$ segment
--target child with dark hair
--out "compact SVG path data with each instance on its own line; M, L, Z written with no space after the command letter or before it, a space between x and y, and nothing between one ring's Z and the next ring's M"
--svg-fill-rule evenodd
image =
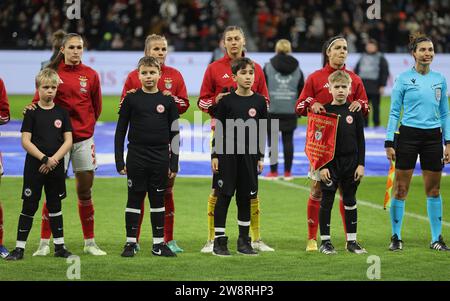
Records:
M237 242L237 252L244 255L257 255L258 253L253 249L249 235L250 221L250 208L251 200L257 196L258 190L258 175L263 171L264 149L265 137L267 129L260 129L260 121L267 121L267 106L264 96L255 93L251 90L255 77L255 65L250 59L243 57L235 60L231 66L233 79L237 84L237 90L224 96L217 106L215 111L216 125L214 134L212 158L212 167L219 193L214 212L214 220L215 236L213 250L213 254L219 256L231 256L227 246L228 238L225 234L226 217L231 199L235 192L238 211L239 238Z

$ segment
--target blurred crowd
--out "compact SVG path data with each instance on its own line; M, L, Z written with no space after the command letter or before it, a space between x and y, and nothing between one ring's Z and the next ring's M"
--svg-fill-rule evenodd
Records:
M99 50L143 50L145 37L150 33L165 34L173 50L184 51L211 51L216 48L222 32L229 22L230 13L224 6L224 0L78 0L81 4L81 20L69 20L66 15L67 9L70 5L64 0L0 0L0 49L51 49L51 33L61 28L68 32L78 32L86 38L88 48ZM450 52L450 0L380 0L374 1L358 0L237 0L240 16L246 21L250 32L256 42L259 51L272 51L277 40L284 38L291 40L294 52L320 52L322 43L332 35L343 34L347 39L350 52L362 52L367 39L372 38L378 41L380 50L384 52L407 52L408 37L410 33L420 31L430 35L434 41L437 52ZM369 20L366 15L367 10L372 4L367 2L380 3L381 19Z
M437 52L450 52L450 0L381 0L377 1L357 0L348 1L340 0L306 0L302 1L294 0L241 0L242 5L246 8L241 10L253 31L260 51L272 51L277 40L284 38L290 40L295 51L308 52L321 51L321 45L330 37L342 33L347 39L350 52L360 52L364 50L364 45L370 37L378 41L380 50L384 52L408 52L409 33L420 31L432 37ZM376 2L380 3L380 20L368 19L366 13L369 7Z
M71 4L64 0L0 0L0 48L7 49L51 49L51 34L61 28L68 32L76 32L82 34L85 38L89 49L104 50L143 50L145 37L152 33L165 35L174 50L185 51L210 51L217 47L221 33L227 25L228 13L224 8L221 0L78 0L81 5L81 20L68 20L66 13Z

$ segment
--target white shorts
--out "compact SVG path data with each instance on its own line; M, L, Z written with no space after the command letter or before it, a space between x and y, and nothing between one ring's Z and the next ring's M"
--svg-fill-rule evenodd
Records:
M321 181L320 178L320 170L318 170L312 171L311 167L310 165L310 170L308 172L308 178L312 179L312 180L320 182Z
M70 160L72 164L72 168L74 173L78 172L87 171L93 171L97 169L97 165L95 149L95 145L93 137L89 138L89 139L76 143L75 142L69 152L65 155L64 159L65 167L65 171L69 170L68 169L69 162Z

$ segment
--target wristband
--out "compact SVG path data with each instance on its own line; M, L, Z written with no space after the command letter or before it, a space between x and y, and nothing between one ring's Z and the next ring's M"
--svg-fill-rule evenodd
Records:
M394 148L394 143L395 142L386 140L384 143L384 147L387 148Z

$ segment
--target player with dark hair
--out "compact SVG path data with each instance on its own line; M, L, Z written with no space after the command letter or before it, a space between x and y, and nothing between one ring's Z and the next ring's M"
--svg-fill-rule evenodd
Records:
M0 79L0 125L8 123L10 119L10 111L9 106L8 99L5 87L2 79ZM3 208L0 202L0 257L5 258L9 253L5 246L3 244ZM1 152L0 153L0 185L1 183L1 178L4 171Z
M237 59L245 56L244 50L245 42L245 37L242 28L235 26L228 26L224 31L223 35L224 45L226 52L222 58L208 65L204 75L199 98L197 105L204 112L209 114L212 118L211 123L212 132L214 131L215 123L213 111L215 105L217 105L223 97L236 89L236 82L233 81L231 67L232 62ZM259 198L257 197L251 199L251 224L250 229L253 248L262 251L275 251L270 247L261 240L260 229L260 212ZM212 191L208 198L207 217L208 215L208 239L201 251L203 253L211 253L213 250L214 232L214 217L215 205L217 201L217 180L215 175L213 175ZM269 99L267 87L263 71L259 64L255 63L255 78L251 90L265 97L267 105L269 105Z
M66 191L64 167L64 156L72 146L72 130L69 115L64 109L53 102L59 85L61 81L56 71L45 67L36 77L36 86L39 96L36 110L28 110L25 114L21 129L22 135L22 145L27 152L24 170L22 196L23 202L18 224L16 247L8 256L7 260L19 260L23 259L27 239L32 227L34 215L38 209L43 187L45 191L50 220L50 225L54 240L55 250L54 256L66 258L72 255L65 247L63 231L62 201L66 196Z
M328 255L336 253L335 249L331 242L330 228L331 220L331 212L335 196L338 186L341 187L345 209L345 223L347 240L346 249L350 252L358 254L368 253L364 250L357 241L357 215L356 192L361 179L364 174L365 152L364 125L364 119L360 111L351 112L347 100L351 87L351 79L349 74L341 70L337 70L330 75L328 80L330 93L333 98L332 102L324 106L328 113L333 113L339 116L336 137L336 142L334 156L332 160L320 169L321 186L322 196L319 217L321 240L320 252Z
M178 109L179 114L185 113L189 107L189 100L184 80L182 74L176 69L165 64L166 59L168 52L168 44L166 38L160 35L152 34L146 38L144 52L146 56L155 57L161 65L161 76L158 82L158 89L165 95L169 95L173 97ZM175 182L175 177L170 179L164 196L165 211L165 225L164 240L172 251L178 253L183 252L183 249L179 247L173 237L174 221L175 214L174 197L173 191ZM128 74L122 93L122 101L128 93L133 92L142 87L141 81L139 79L139 71L136 69ZM139 250L139 240L141 227L144 215L145 203L145 195L141 207L141 214L138 227L136 248Z
M237 252L246 255L258 255L252 247L249 235L250 221L250 201L258 195L258 174L262 172L263 168L265 139L260 140L260 120L265 121L267 126L267 109L265 98L251 90L255 77L255 65L250 59L242 57L232 62L232 78L237 84L237 89L223 97L215 109L216 125L214 136L214 144L212 154L212 170L216 176L218 191L218 197L214 212L214 220L215 236L213 250L213 254L219 256L231 256L227 246L228 238L225 234L225 227L228 208L232 197L236 191L236 202L238 209L238 217L239 237L237 243ZM267 129L261 131L266 134ZM243 137L238 134L244 132Z
M161 74L161 68L157 58L147 56L140 59L138 65L139 77L143 87L134 93L127 94L121 104L115 137L115 157L117 171L122 175L127 175L128 181L128 200L125 215L127 240L122 253L122 257L133 257L136 252L137 232L142 202L147 192L150 203L151 220L153 235L153 243L152 254L156 256L173 257L177 255L164 243L164 219L165 213L164 196L167 185L168 179L173 179L178 171L179 132L178 123L178 109L172 97L164 94L158 90L158 84ZM124 140L129 126L128 138L129 142L126 164L123 157L124 149Z
M329 39L323 46L322 52L323 58L323 68L309 75L307 79L304 87L296 103L296 114L306 116L309 109L315 113L325 112L324 105L332 101L332 96L329 92L328 76L336 70L342 70L350 75L352 82L350 95L347 99L350 103L349 110L352 112L362 110L365 116L369 110L367 96L362 81L356 74L351 71L346 69L345 64L348 55L347 42L343 36L336 36ZM308 236L306 251L317 251L317 233L319 222L319 217L320 203L322 196L321 190L318 184L320 180L319 171L309 172L309 177L313 180L311 183L311 190L307 206ZM340 205L340 211L345 226L345 209L341 200Z
M435 54L432 39L422 34L418 33L410 37L409 49L415 61L414 67L400 74L395 81L391 97L391 106L385 144L386 153L388 160L395 161L395 170L394 193L391 203L390 212L392 228L392 235L389 250L394 251L399 251L403 249L403 243L401 235L401 229L404 213L405 203L416 162L419 154L426 195L428 215L431 229L431 241L430 248L441 251L450 251L442 238L442 198L440 192L440 187L443 165L450 163L450 120L446 78L443 75L430 69ZM394 135L400 122L397 146L394 146ZM443 152L443 139L446 147Z

